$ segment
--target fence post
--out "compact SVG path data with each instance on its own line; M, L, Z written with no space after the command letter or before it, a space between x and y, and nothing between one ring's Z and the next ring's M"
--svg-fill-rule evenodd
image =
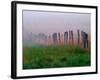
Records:
M61 44L61 40L60 31L58 34L58 40L59 44Z
M70 33L70 29L69 31L69 45L70 43L71 36Z
M53 43L56 44L57 44L58 40L57 42L57 33L53 33L52 37L53 39Z
M80 34L79 30L77 30L78 40L78 44L80 44Z
M64 43L66 44L68 41L68 32L66 32L68 31L64 32Z
M74 43L73 36L73 31L71 29L71 37L72 45Z
M83 48L88 48L88 34L86 32L82 31L81 32L82 40Z

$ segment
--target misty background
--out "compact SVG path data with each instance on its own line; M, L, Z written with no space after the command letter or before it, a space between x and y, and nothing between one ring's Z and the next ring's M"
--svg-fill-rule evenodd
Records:
M42 42L44 41L45 44L45 40L42 39L45 39L47 36L52 36L53 33L58 32L56 33L60 32L61 34L62 35L63 35L65 31L73 30L75 37L77 33L77 29L82 30L89 34L90 34L91 14L85 13L78 13L62 12L52 12L48 11L50 12L44 11L33 11L23 10L23 15L22 13L23 19L22 31L23 41L23 45L28 46L37 44L36 45L40 42L40 38L42 40L44 40Z

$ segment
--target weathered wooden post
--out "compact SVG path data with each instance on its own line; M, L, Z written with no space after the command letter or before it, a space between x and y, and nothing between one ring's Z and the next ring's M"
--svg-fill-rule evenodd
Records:
M71 37L72 45L74 43L73 36L73 31L71 29Z
M85 38L86 48L88 48L88 35L89 34L85 33Z
M80 44L80 34L79 30L77 30L78 40L78 44Z
M64 34L61 34L61 44L65 43L64 42Z
M83 31L81 31L82 41L83 46L84 48L88 48L88 34Z
M70 32L69 30L69 41L71 39Z
M57 33L53 33L52 37L53 39L53 43L56 44L58 43L57 38Z
M71 39L71 33L69 29L69 44Z
M68 31L64 32L64 43L66 44L68 41L68 32L66 32Z
M60 45L61 43L60 31L58 34L58 39Z

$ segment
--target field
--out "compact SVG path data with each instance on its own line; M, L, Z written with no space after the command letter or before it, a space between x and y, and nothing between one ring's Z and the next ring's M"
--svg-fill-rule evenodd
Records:
M90 57L91 59L90 55L90 51L88 49L88 51L84 49L79 47L80 46L64 45L51 45L49 46L44 46L28 47L23 47L23 69L32 69L47 68L52 68L67 67L77 67L86 66L90 66L91 64Z

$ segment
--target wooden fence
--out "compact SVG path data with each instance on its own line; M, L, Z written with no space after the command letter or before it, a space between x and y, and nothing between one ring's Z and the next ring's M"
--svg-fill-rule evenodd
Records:
M76 31L70 30L63 32L63 34L59 32L52 33L52 35L46 36L48 35L44 34L43 33L38 35L39 37L39 41L38 39L39 42L37 43L42 43L46 45L59 44L67 44L65 45L70 44L75 45L73 44L78 45L82 45L83 48L88 48L90 43L89 42L89 34L82 30L77 29L79 30Z

